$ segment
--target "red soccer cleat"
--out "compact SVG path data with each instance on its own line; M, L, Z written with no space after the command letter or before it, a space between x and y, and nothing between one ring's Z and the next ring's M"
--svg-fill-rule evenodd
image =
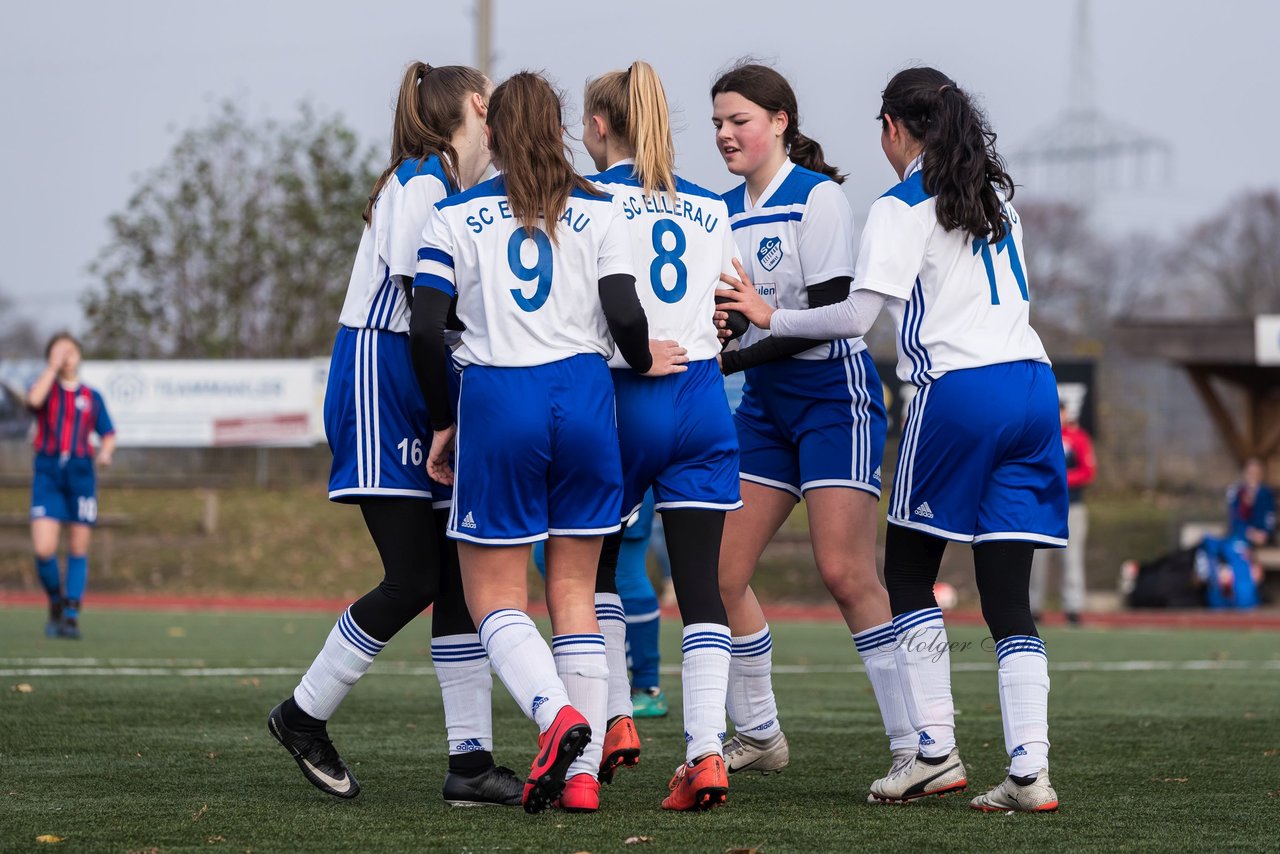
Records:
M600 788L598 780L586 773L580 773L568 779L559 800L558 805L567 812L594 812L599 810L600 802L599 792Z
M698 760L691 765L687 763L681 765L669 783L670 793L662 802L662 809L682 811L694 811L707 810L725 803L728 790L728 776L722 757L715 753Z
M565 706L557 715L550 728L539 736L539 752L532 765L523 793L523 803L525 811L530 814L542 812L558 799L565 788L567 771L571 763L584 752L591 739L591 729L585 718L571 706Z
M611 783L616 770L621 767L635 767L639 761L641 745L633 719L629 716L619 716L607 729L603 746L603 758L599 771L599 782Z

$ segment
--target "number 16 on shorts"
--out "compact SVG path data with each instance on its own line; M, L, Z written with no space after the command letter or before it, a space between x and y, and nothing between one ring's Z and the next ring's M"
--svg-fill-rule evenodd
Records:
M395 446L401 453L401 465L406 466L411 464L415 467L419 467L423 465L424 459L423 449L421 440L417 438L412 439L405 437Z

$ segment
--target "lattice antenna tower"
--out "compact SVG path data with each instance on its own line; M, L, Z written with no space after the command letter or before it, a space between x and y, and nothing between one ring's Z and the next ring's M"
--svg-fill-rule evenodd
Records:
M1102 114L1096 105L1095 68L1089 0L1077 0L1067 108L1052 124L1033 135L1029 144L1010 152L1010 160L1017 165L1016 180L1037 195L1055 197L1079 206L1087 212L1093 209L1100 196L1111 190L1137 190L1170 183L1173 175L1173 148L1167 141L1132 127Z

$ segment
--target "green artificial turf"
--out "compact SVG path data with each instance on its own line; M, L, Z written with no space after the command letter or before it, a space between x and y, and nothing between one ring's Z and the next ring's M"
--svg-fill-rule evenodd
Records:
M525 814L518 809L450 809L439 799L446 759L438 686L428 667L428 624L416 622L393 642L331 723L330 733L364 787L357 800L341 802L311 788L265 729L266 712L291 691L332 625L332 615L182 614L90 610L83 616L84 641L46 640L35 609L0 609L0 849L54 851L645 851L1062 850L1274 850L1280 837L1280 648L1276 635L1261 632L1046 630L1051 665L1052 774L1063 808L1054 815L979 814L960 796L899 808L866 806L867 784L886 770L890 758L868 683L862 674L837 671L857 662L848 634L838 624L774 624L779 714L792 745L792 765L780 776L732 779L728 805L708 814L668 814L658 809L669 775L683 756L678 675L664 674L673 716L639 723L645 747L640 767L619 772L597 815ZM978 628L955 628L951 640L972 645L953 654L959 740L973 793L1000 782L1005 766L993 657ZM495 679L496 755L521 772L532 757L535 733ZM663 626L664 662L678 664L678 628ZM62 838L57 844L36 842L43 834Z

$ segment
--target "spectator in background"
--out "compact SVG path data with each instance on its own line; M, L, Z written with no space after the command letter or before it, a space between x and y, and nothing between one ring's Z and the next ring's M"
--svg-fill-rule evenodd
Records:
M89 544L98 513L95 466L110 466L116 442L113 426L100 393L79 381L80 343L70 333L57 333L46 346L47 366L28 391L25 404L35 414L37 423L31 511L31 533L38 577L49 598L49 615L45 630L47 637L80 638L79 613L87 581ZM70 525L65 581L59 567L57 554L62 524ZM101 438L96 452L89 439L94 432Z
M1243 539L1253 548L1272 543L1276 528L1275 500L1272 491L1263 483L1264 469L1262 461L1256 457L1250 457L1245 462L1240 480L1228 488L1227 494L1229 538Z
M1085 601L1085 578L1084 559L1088 529L1088 515L1084 500L1084 491L1094 480L1096 469L1092 438L1070 415L1067 405L1061 402L1060 407L1063 446L1066 459L1069 506L1068 518L1069 540L1062 553L1062 607L1069 623L1076 626L1080 623ZM1039 549L1033 561L1030 588L1030 602L1033 613L1038 615L1042 612L1049 564L1054 552L1049 549Z

